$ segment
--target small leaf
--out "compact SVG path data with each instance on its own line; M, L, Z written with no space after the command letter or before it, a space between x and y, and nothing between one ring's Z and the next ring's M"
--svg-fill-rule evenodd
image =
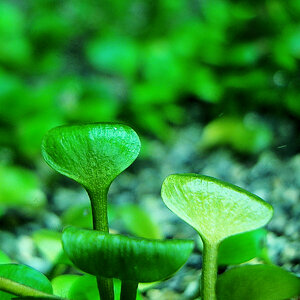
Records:
M273 211L272 206L257 196L248 192L243 189L215 178L202 175L192 174L178 174L168 176L165 180L162 187L162 197L166 205L181 218L196 229L204 241L209 241L210 243L217 244L227 237L239 233L256 229L265 225L271 219Z
M0 249L0 264L7 264L11 263L11 259L2 251Z
M264 248L266 247L266 239L267 231L261 228L256 230L238 234L227 238L222 241L219 247L218 252L218 265L229 265L240 264L248 261L256 257L259 257L263 255Z
M87 188L93 189L96 185L104 188L108 188L112 181L136 159L140 149L140 141L135 131L126 125L111 123L95 123L91 124L64 126L53 128L45 135L42 145L42 152L45 160L51 167L62 174L71 178L80 183Z
M64 298L69 298L69 294L70 290L74 283L76 281L83 276L78 275L68 274L66 275L61 275L56 277L51 281L53 289L53 294Z
M201 141L201 147L207 149L222 145L229 146L239 152L247 154L256 154L267 148L271 145L273 139L273 135L270 129L263 123L253 118L245 118L245 119L229 117L217 118L211 122L204 128ZM249 85L249 80L247 80L247 84Z
M187 260L193 248L193 242L182 240L165 240L167 241L130 238L125 236L108 234L103 232L97 231L78 229L74 227L69 227L64 230L62 239L64 248L71 261L80 269L90 274L110 278L117 278L123 280L130 280L138 282L149 282L161 280L168 277L179 269Z
M162 234L158 225L150 218L149 214L142 209L138 206L133 204L127 204L120 207L118 211L120 215L120 218L125 225L125 228L132 234L136 236L145 238L154 239L162 239Z
M291 273L284 270L279 267L272 265L249 265L232 269L227 271L218 278L217 285L217 300L239 300L241 299L246 300L279 300L288 299L300 295L300 278Z
M52 288L51 284L47 278L40 272L25 265L13 264L2 264L0 267L0 277L5 277L3 278L9 279L18 283L32 288L52 295ZM5 292L0 291L0 299L2 300L11 299L16 296Z
M59 232L54 231L45 229L42 229L35 232L34 232L33 236L33 240L36 246L43 256L50 262L54 265L59 263L66 264L71 264L71 263L68 258L64 253L61 240L62 234Z
M0 166L0 205L11 208L17 208L27 213L32 213L33 210L37 210L44 206L46 202L46 198L43 192L42 192L39 180L36 175L32 172L26 169L18 167L12 166Z

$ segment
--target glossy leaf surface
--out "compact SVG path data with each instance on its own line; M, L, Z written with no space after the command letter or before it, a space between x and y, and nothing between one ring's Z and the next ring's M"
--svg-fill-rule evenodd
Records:
M169 276L175 272L185 263L192 251L193 245L193 241L175 240L165 240L167 241L131 238L124 236L107 234L103 232L79 229L73 227L69 227L64 230L62 239L64 248L71 261L80 269L90 274L111 278L118 278L122 280L130 280L138 282L149 282L161 280Z
M24 265L14 264L2 264L0 267L0 277L4 278L9 279L18 283L49 294L52 294L52 288L51 284L45 275L36 270ZM7 299L11 299L16 296L2 291L0 291L0 299L6 300Z
M162 188L162 197L166 205L181 218L196 229L204 240L217 244L225 238L232 235L262 227L271 219L273 212L272 206L257 196L248 192L243 189L215 178L202 175L192 174L175 174L167 177L164 182Z
M140 149L140 141L135 131L126 125L111 123L94 123L94 124L62 126L51 129L44 137L42 145L42 152L45 160L51 167L62 174L67 176L80 183L87 188L93 189L97 186L104 188L108 188L112 181L136 159Z
M228 237L222 241L219 247L218 252L218 265L229 265L240 264L248 261L256 257L259 257L263 255L263 252L266 246L266 237L267 231L262 228L256 230L243 233Z
M291 273L284 270L279 267L272 265L248 265L229 270L220 276L217 282L217 299L220 300L279 300L288 299L300 295L300 278Z

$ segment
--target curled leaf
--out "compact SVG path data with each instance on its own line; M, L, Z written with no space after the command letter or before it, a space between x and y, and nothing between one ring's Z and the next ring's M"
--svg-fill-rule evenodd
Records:
M194 242L186 240L154 240L131 238L125 236L108 234L104 232L79 229L73 227L69 227L64 230L62 239L65 252L76 266L87 273L108 278L117 278L123 280L129 280L139 282L151 282L161 280L166 278L175 272L185 263L192 251Z

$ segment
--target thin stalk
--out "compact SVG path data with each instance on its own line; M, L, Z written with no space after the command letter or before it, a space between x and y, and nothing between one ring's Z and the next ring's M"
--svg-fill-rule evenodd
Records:
M90 198L91 202L92 209L93 223L93 229L100 231L109 232L108 222L107 207L107 200L108 188L106 189L99 189L98 191L94 191L88 190L88 194ZM114 300L113 280L98 276L97 275L97 280L98 288L101 300Z
M136 298L138 283L139 282L123 280L121 284L121 293L120 300L135 300Z
M201 281L201 299L204 300L216 300L216 286L218 266L217 261L218 244L212 244L206 241L204 241L203 246L203 263Z
M0 277L0 290L17 296L26 297L31 297L29 296L36 297L45 297L49 298L58 299L56 296L46 293L43 292L30 287L19 283L8 279L3 277Z

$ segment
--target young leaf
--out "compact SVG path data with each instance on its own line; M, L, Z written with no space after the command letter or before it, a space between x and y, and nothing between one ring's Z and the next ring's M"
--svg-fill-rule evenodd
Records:
M43 293L52 294L52 288L51 284L47 278L41 273L36 270L24 265L14 264L2 264L0 267L0 279L2 278L10 280L17 283L14 287L14 290L17 291L21 290L22 292L24 286L43 292ZM4 300L9 299L13 299L14 295L4 291L0 291L0 299ZM28 294L25 296L29 296Z
M218 278L217 285L217 299L220 300L275 300L273 299L279 300L288 299L300 295L300 278L285 270L273 265L249 265L247 266L238 267L227 271Z
M264 201L259 197L236 186L214 178L202 175L192 174L175 174L167 177L164 182L162 188L162 197L166 205L175 213L198 231L204 241L208 241L216 245L228 236L255 229L263 226L271 219L273 211L271 205Z
M42 152L45 160L52 168L64 175L73 179L81 184L88 189L93 190L99 186L107 189L113 180L135 160L140 150L140 141L134 130L125 125L113 123L95 123L93 124L62 126L51 129L45 136L42 143Z
M175 272L186 262L193 248L193 242L182 240L152 240L132 238L119 235L114 235L103 232L80 229L73 227L69 227L64 230L62 239L64 248L71 261L79 268L87 273L108 278L117 278L123 280L129 280L137 282L149 282L161 280L168 277Z
M259 229L231 236L223 240L220 245L218 251L218 265L229 265L240 264L248 261L254 258L263 256L264 250L266 246L266 238L267 232L264 228L259 228Z

